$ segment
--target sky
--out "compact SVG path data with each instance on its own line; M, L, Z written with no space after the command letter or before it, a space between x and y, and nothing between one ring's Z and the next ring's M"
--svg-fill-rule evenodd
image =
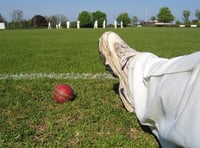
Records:
M111 23L116 19L118 15L125 12L128 13L130 18L137 16L139 20L145 20L149 19L153 16L156 16L162 7L168 7L171 11L174 16L175 16L175 20L179 20L182 21L182 14L184 10L190 10L190 20L195 19L195 12L198 8L200 10L200 0L0 0L0 13L7 21L11 21L11 14L13 10L17 9L22 10L24 19L31 19L35 15L50 16L60 14L64 15L69 21L76 21L80 12L85 11L91 12L100 11L106 13L108 22Z

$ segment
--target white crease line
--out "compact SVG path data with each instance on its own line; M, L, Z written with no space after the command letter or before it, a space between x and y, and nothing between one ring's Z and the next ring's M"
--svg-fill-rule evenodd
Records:
M112 75L104 73L67 73L59 74L51 73L47 74L43 73L29 73L31 74L26 73L22 73L20 74L0 74L0 80L12 79L16 80L27 79L29 80L34 79L46 78L53 79L115 79Z

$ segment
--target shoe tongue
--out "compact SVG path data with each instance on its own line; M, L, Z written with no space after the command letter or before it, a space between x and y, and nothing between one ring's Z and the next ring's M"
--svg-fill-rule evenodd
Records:
M124 54L124 56L120 58L120 62L119 60L121 67L122 65L122 70L123 68L129 59L135 56L137 54L133 52L127 50Z

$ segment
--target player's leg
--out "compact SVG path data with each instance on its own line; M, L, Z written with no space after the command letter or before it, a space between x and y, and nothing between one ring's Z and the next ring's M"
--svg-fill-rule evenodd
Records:
M120 81L119 87L119 91L120 97L124 105L128 111L133 112L134 110L134 103L132 96L131 96L128 84L128 66L127 66L133 58L137 53L134 49L130 48L116 33L112 32L106 32L100 37L99 42L99 51L100 57L101 57L104 64L108 71L110 71L114 76L119 78L119 83Z

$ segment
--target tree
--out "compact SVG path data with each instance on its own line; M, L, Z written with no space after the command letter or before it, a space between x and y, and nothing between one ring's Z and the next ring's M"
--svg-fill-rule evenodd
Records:
M32 23L30 24L34 27L42 27L47 26L47 22L45 18L46 17L44 17L40 15L35 15L31 20Z
M93 25L96 20L98 21L98 26L102 26L101 27L103 26L103 21L106 20L106 14L100 11L95 11L97 12L93 12L92 15L92 21Z
M58 15L54 15L55 20L56 24L62 23L60 24L65 23L66 23L67 19L63 14L56 14Z
M195 12L195 16L199 23L200 19L200 10L198 8Z
M56 17L53 15L54 16L46 17L47 22L50 22L52 27L53 25L55 27L57 23Z
M119 24L122 20L124 27L125 27L132 22L131 21L131 20L128 14L129 13L122 13L116 18L118 19L116 19Z
M6 22L5 18L0 14L0 22Z
M133 21L132 19L133 25L137 25L138 21L138 17L137 16L133 16Z
M15 10L13 10L11 14L12 21L11 26L13 26L13 28L17 28L15 27L19 28L22 28L23 26L22 27L23 23L22 20L23 22L23 12L21 10L17 9Z
M158 21L166 23L169 22L173 21L175 18L172 14L170 9L167 7L162 7L157 15Z
M183 13L183 20L185 24L189 23L189 21L190 11L188 10L184 10Z
M175 24L177 25L181 25L182 24L181 21L177 20L176 20Z
M150 20L155 21L156 19L155 15L154 17L153 15Z
M63 25L61 26L66 25L66 21L69 20L62 14L55 14L57 15L53 15L49 17L47 16L45 16L45 18L48 24L49 21L51 24L51 26L55 26L54 27L58 24L60 23Z
M81 27L85 27L88 28L94 26L92 25L92 21L91 14L90 13L86 11L83 11L79 14L78 19L80 21L80 25Z
M15 10L13 10L11 14L12 21L15 22L19 22L23 20L23 12L21 10L17 9Z

